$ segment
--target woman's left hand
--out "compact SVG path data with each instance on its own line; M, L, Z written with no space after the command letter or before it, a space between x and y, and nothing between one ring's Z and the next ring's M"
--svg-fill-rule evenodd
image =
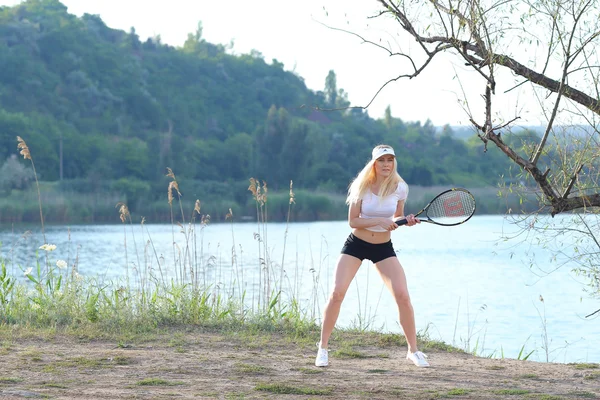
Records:
M406 216L408 226L413 226L421 222L421 221L412 214L408 214L410 215Z

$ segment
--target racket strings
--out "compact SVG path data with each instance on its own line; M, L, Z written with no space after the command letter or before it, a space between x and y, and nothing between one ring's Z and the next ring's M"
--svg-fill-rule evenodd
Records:
M427 210L427 215L431 218L458 219L463 219L472 215L475 210L475 200L471 194L465 191L459 190L453 190L453 191L445 193L433 200Z

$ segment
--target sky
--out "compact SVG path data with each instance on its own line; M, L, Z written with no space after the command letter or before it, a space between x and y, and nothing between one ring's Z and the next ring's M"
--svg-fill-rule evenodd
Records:
M232 53L243 54L255 50L261 52L269 64L273 58L283 63L286 70L293 71L304 79L308 89L323 90L328 71L335 70L338 87L346 91L352 106L366 106L370 117L382 118L386 107L390 106L392 115L405 121L425 121L429 119L436 125L469 125L468 116L459 103L463 90L473 99L470 103L474 116L483 116L482 102L479 96L484 91L484 83L477 74L466 69L463 63L445 57L435 61L418 78L399 80L388 85L376 96L378 91L386 81L406 72L406 63L399 57L390 57L388 53L372 44L364 43L357 36L331 28L339 28L360 34L395 51L399 49L416 49L416 44L403 35L393 20L379 18L368 19L380 10L380 3L375 0L316 0L294 1L270 0L233 0L225 1L191 0L148 1L144 0L61 0L70 13L80 16L85 13L99 15L109 27L127 31L134 27L141 40L160 34L163 43L181 47L189 33L195 32L199 21L203 27L202 38L212 43L228 44L233 41ZM505 119L511 119L518 111L523 118L518 98L495 99L495 105ZM0 0L0 5L16 5L20 0ZM461 77L460 81L453 78L458 71Z

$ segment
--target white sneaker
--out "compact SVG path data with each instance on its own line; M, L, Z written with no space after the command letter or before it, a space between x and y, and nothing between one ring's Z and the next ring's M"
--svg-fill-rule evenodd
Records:
M409 351L406 358L411 361L418 367L428 367L431 365L426 361L427 356L423 353L419 351L417 351L413 353Z
M326 349L321 348L319 344L317 344L318 348L318 351L315 362L315 366L320 367L324 367L328 366L328 350Z

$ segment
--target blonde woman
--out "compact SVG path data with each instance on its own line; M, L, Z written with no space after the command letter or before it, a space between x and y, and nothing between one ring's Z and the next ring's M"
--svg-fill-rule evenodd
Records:
M373 261L384 282L394 297L398 307L400 323L408 344L407 359L419 367L429 367L426 356L417 349L415 321L413 309L408 291L405 273L397 258L391 242L391 232L398 227L393 220L406 217L409 227L421 222L413 214L404 216L404 206L408 193L408 187L397 171L397 164L393 148L387 145L378 145L372 151L372 157L350 185L346 202L349 206L348 222L352 230L343 247L335 271L334 286L324 311L319 347L315 363L319 367L328 366L328 341L337 320L342 302L349 286L364 259Z

